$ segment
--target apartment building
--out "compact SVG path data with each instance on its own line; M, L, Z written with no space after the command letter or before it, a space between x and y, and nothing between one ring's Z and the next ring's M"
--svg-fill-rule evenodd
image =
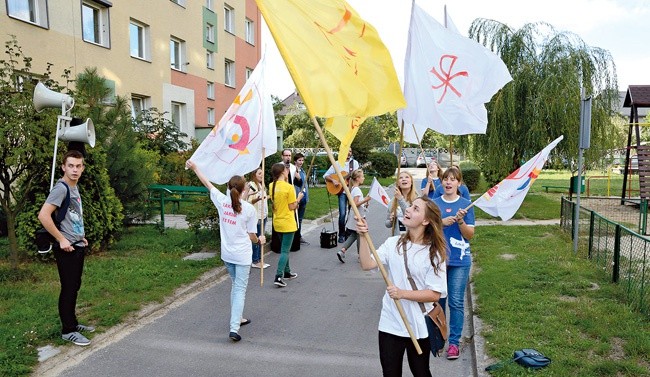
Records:
M203 139L226 111L261 57L260 39L261 15L254 0L112 0L0 0L0 34L5 42L15 35L26 56L33 57L33 72L44 72L48 63L54 64L54 74L63 73L64 69L70 69L73 76L83 72L87 67L96 67L116 96L129 97L134 116L141 110L153 107L166 112L169 119L191 138Z

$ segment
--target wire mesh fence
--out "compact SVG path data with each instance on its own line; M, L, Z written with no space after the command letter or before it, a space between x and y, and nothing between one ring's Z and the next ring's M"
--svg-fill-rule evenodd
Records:
M634 216L624 214L626 208L617 208L618 214L614 210L603 214L587 206L594 203L586 200L581 200L579 219L578 245L580 250L586 250L588 256L596 265L609 273L612 278L612 282L620 284L625 289L626 299L633 308L650 315L650 239L631 228L635 228L645 232L645 220L647 216L647 201L641 201L636 217L636 221L632 221ZM575 203L563 197L561 212L561 227L566 231L573 234L573 224L575 220ZM606 212L607 207L600 207L600 211ZM614 202L610 201L609 205L614 206ZM620 198L617 206L625 206L620 204ZM645 215L642 213L645 207ZM616 218L614 221L610 216Z

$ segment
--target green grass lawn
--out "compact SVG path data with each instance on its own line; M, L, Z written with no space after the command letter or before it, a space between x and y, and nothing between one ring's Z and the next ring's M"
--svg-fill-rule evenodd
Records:
M573 253L570 238L555 226L528 226L522 227L486 226L477 228L472 244L476 272L473 279L478 300L477 314L483 322L487 353L498 360L511 358L514 351L523 348L534 348L554 360L548 367L534 374L515 363L491 374L497 376L526 376L536 374L547 376L650 376L650 319L637 312L633 312L622 300L624 287L611 283L611 278L584 257Z

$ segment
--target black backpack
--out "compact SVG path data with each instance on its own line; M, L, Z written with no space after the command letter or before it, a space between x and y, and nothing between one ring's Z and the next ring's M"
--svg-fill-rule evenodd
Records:
M52 248L52 244L56 242L53 236L44 228L40 228L35 233L35 244L36 244L38 253L43 254L48 253ZM57 229L60 229L60 225L64 218L68 210L70 202L70 190L68 185L63 181L60 182L66 187L66 196L61 205L57 210L52 213L52 218Z

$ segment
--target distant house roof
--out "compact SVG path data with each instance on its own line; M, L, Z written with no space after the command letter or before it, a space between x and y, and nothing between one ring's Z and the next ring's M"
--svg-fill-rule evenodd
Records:
M277 111L279 115L285 115L303 111L307 109L306 108L302 99L298 93L295 91L283 100L281 102L283 106L281 110Z
M619 91L620 114L626 117L630 117L630 110L625 108L631 108L634 104L636 106L640 118L647 117L650 109L650 85L630 85L627 91Z

